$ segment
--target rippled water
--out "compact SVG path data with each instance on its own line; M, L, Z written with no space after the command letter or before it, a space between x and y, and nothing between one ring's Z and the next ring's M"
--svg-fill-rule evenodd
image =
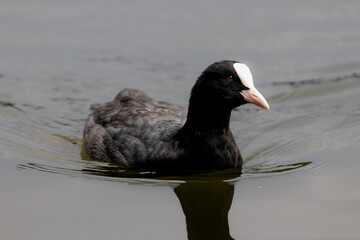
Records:
M37 0L29 4L5 0L0 11L0 216L0 237L4 239L173 239L359 239L360 201L359 175L360 111L360 4L348 1L303 1L299 3L285 1L235 2L198 1L190 3L178 1L153 1L150 7L147 2L131 1L116 2L46 1ZM82 128L91 103L109 101L124 87L139 88L157 99L186 105L190 90L196 78L207 65L220 59L237 59L247 62L253 72L256 85L271 105L271 111L265 111L249 105L233 110L231 127L245 161L242 172L218 171L176 176L161 175L150 172L133 172L116 165L86 160L82 151Z

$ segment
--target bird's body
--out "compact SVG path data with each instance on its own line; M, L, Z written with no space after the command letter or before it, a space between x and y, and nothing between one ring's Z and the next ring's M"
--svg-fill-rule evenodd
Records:
M133 89L124 89L110 103L92 105L92 111L84 127L84 140L85 152L90 159L118 163L122 165L139 169L167 170L171 171L237 168L242 166L242 157L229 127L230 115L233 108L248 102L241 92L250 90L243 83L235 64L241 64L234 61L223 61L210 65L200 76L192 90L189 105L188 112L181 106L165 102L156 102L141 91Z

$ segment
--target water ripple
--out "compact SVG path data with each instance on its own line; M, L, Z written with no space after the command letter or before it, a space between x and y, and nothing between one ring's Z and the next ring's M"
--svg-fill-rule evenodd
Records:
M267 164L265 163L257 165L246 167L245 168L244 172L246 173L241 176L247 178L249 177L254 178L252 177L257 177L270 176L277 175L281 173L285 174L286 173L293 173L301 168L303 168L313 163L313 162L309 161L307 162L301 162L285 164Z
M355 78L360 79L360 74L355 72L353 73L348 75L336 77L334 78L317 78L302 80L295 81L291 81L273 82L273 85L276 86L286 85L296 87L304 86L309 85L317 85L326 83L337 82L345 81L350 79L354 79Z

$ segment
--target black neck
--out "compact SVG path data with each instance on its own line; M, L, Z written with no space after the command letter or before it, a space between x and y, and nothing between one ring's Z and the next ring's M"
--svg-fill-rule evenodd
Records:
M183 128L187 130L195 130L198 132L216 133L217 132L222 133L229 129L229 125L231 113L231 109L229 109L219 104L208 102L203 104L196 102L190 102L188 110L187 120Z
M228 107L224 107L224 104L218 101L207 98L207 102L190 101L187 120L185 124L177 133L174 137L178 143L177 147L182 150L182 153L185 159L184 164L191 164L199 169L212 168L220 169L238 167L241 165L241 155L238 149L234 138L229 127L230 118L232 109Z

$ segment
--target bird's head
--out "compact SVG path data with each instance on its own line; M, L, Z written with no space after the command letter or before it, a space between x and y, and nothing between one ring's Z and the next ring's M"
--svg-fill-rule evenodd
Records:
M214 63L207 67L200 76L192 89L190 101L200 102L204 104L215 104L219 106L231 108L231 109L247 103L252 103L262 108L269 110L270 108L268 103L259 91L255 87L253 83L253 78L250 70L246 64L236 61L226 60Z

